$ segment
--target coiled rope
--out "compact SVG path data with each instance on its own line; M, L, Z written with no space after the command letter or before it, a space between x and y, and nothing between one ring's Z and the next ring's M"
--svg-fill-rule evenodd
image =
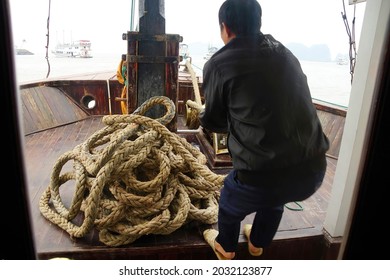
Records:
M198 149L176 134L168 130L165 125L170 122L175 114L174 103L168 97L152 97L139 107L133 114L104 116L102 120L107 126L95 133L83 143L78 145L71 151L64 153L56 162L52 171L50 184L42 195L39 204L39 209L44 217L64 230L72 237L81 238L90 232L94 226L99 232L99 240L109 246L119 246L131 243L143 235L154 234L166 235L171 233L189 221L196 220L206 224L214 224L217 220L218 203L220 191L225 175L214 174L205 164L207 159ZM70 181L74 182L74 195L69 207L64 206L59 188ZM142 115L156 104L161 104L167 108L166 114L158 119L152 119ZM70 171L63 170L69 161L72 166ZM82 222L73 222L81 216Z

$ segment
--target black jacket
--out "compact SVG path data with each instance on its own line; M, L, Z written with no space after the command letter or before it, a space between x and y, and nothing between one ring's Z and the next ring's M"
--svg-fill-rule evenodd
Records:
M255 175L259 173L276 175L285 173L285 169L293 170L297 168L304 172L307 166L319 166L324 169L325 154L329 147L328 139L324 134L312 100L306 77L302 70L299 62L293 54L279 42L270 35L260 34L250 37L237 37L232 40L211 57L204 66L203 73L203 90L205 97L205 109L201 112L199 117L202 127L213 132L228 133L228 147L233 163L234 169L249 172Z

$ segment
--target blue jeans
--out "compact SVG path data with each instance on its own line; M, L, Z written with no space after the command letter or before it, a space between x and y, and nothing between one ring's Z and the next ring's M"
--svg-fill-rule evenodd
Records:
M254 186L241 183L236 177L236 171L232 170L225 179L221 194L219 203L218 224L219 233L216 240L227 252L235 252L237 248L241 221L248 215L256 212L252 227L250 239L252 244L257 247L266 247L270 245L278 229L284 210L284 204L295 201L301 201L311 196L320 186L325 175L325 171L311 173L304 178L296 178L292 180L280 180L273 186L262 186L260 181L259 186Z

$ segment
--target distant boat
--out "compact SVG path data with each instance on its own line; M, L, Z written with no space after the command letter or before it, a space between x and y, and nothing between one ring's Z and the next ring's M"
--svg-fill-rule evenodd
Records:
M62 44L58 44L55 49L51 52L58 57L73 57L88 58L92 58L92 55L91 44L90 40L78 40L70 44L68 43Z
M189 52L189 47L188 45L184 43L180 43L179 46L179 51L180 61L179 65L183 66L185 65L187 60L189 60L191 61L190 53Z
M349 58L345 56L338 56L336 59L336 63L339 65L347 65L349 62Z
M209 47L208 50L208 52L204 57L205 60L209 60L212 56L212 55L218 51L218 48L216 47Z
M188 45L184 43L180 43L179 46L179 55L183 57L183 59L186 59L190 57L189 51L189 47Z

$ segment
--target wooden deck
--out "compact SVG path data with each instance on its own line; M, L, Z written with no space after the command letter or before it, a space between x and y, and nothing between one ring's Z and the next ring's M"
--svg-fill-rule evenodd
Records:
M120 107L118 102L106 107L107 99L113 100L115 96L120 96L122 86L111 76L104 80L95 80L89 76L76 80L72 78L33 84L21 85L21 91L25 138L25 160L32 221L37 259L47 259L58 257L66 257L74 259L215 259L214 253L202 238L202 231L211 226L193 222L185 225L169 235L145 235L128 245L120 247L109 247L99 241L98 232L95 228L85 237L78 239L72 239L67 232L45 219L40 212L38 204L41 196L49 185L51 173L54 165L62 154L71 150L105 125L101 121L102 116L111 113L120 113ZM328 167L323 184L317 193L308 199L298 203L303 207L302 211L291 210L290 208L300 208L296 204L287 205L280 226L272 244L259 259L331 259L336 257L339 244L333 246L332 241L327 241L323 227L335 172L346 112L317 102L318 113L331 145L328 158ZM203 153L208 157L210 168L217 173L227 173L229 168L215 168L215 162L211 159L213 151L212 146L207 146L199 129L195 134L179 130L185 128L184 111L184 101L195 97L189 80L180 82L180 98L178 102L178 133L189 141L199 145ZM247 242L241 233L237 259L254 259L247 251ZM82 103L85 96L91 97L99 106L89 109ZM72 189L64 189L62 195L65 202L69 203L74 194ZM250 215L242 223L251 222L254 216ZM217 228L216 223L212 227Z
M31 216L33 224L37 255L39 259L46 259L56 257L67 257L77 259L210 259L215 258L211 250L202 238L202 230L210 226L196 223L188 224L168 236L144 236L129 245L118 248L110 248L99 242L96 229L87 237L75 240L70 238L68 234L57 226L52 224L41 215L38 206L39 200L49 183L52 169L59 156L66 152L71 150L78 144L83 142L94 132L102 128L101 117L91 117L80 121L39 132L31 134L25 137L25 153L27 174L31 204ZM322 227L324 221L336 164L336 160L328 157L328 170L323 185L315 195L307 200L299 203L303 206L303 211L293 211L286 207L284 215L275 239L271 247L267 249L261 259L305 259L318 258L322 236ZM241 235L240 240L240 250L236 258L242 259L251 258L246 252L246 239ZM64 197L73 198L72 190L68 190ZM249 215L244 222L248 222L253 218ZM298 206L291 203L290 207L296 208Z

